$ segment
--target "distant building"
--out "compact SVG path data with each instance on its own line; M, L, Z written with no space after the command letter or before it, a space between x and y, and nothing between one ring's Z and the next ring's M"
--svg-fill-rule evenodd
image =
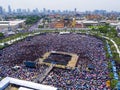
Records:
M71 28L83 28L84 26L83 27L83 22L80 20L74 20L76 21L72 21L70 26L68 27ZM73 26L73 24L74 24L74 25Z
M3 14L3 9L0 5L0 14Z
M8 7L8 13L11 13L12 11L10 4Z
M84 27L93 26L97 26L99 24L98 21L88 20L87 21L83 21L83 23Z
M84 28L85 28L89 26L95 26L99 24L98 21L88 20L77 20L76 23L77 26L75 27Z
M77 9L75 7L74 11L74 15L76 15Z
M83 24L81 23L76 23L75 28L83 28Z
M0 21L0 32L4 32L5 30L10 31L15 31L19 28L23 28L25 25L25 20L16 20L14 21Z
M86 18L88 20L101 20L103 18L99 15L87 15Z
M57 22L54 24L54 28L64 28L64 23L62 22Z
M120 36L120 23L118 23L118 26L116 28L118 36L119 38Z
M22 11L19 7L19 9L17 9L17 13L20 13L18 14L22 13Z

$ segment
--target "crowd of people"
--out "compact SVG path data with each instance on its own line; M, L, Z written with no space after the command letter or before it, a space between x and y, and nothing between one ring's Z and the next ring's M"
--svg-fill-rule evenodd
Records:
M96 64L98 65L95 65L95 69L91 70L89 70L85 64L85 63L82 62L81 64L81 61L77 62L80 64L78 65L77 66L74 70L66 70L62 69L54 68L43 82L43 84L50 85L61 88L62 86L62 89L67 90L82 90L80 89L85 90L108 90L108 87L106 87L106 81L109 79L107 75L108 75L107 69L105 64L102 65L102 62L97 62ZM79 60L85 61L83 62L88 62L83 60L86 60L82 58ZM104 63L106 63L105 61Z
M55 53L51 53L48 57L48 58L44 60L44 62L57 64L62 65L67 65L70 60L71 60L71 56L69 55L61 54Z
M10 46L3 49L0 58L0 76L4 77L8 76L21 79L32 81L39 75L47 70L48 66L44 65L40 65L39 67L34 68L30 68L26 67L23 63L25 61L34 61L39 58L43 58L42 57L46 52L53 51L60 51L70 53L74 53L78 55L79 57L76 67L74 70L70 70L57 68L53 68L49 74L47 76L42 83L48 85L54 86L62 89L69 90L77 90L81 89L88 90L107 90L108 87L106 87L106 81L109 79L108 76L107 62L104 47L102 40L98 39L95 37L87 35L83 35L74 33L60 35L59 33L46 33L48 34L43 34L32 37L28 39L28 38L18 42ZM12 68L16 65L17 65L21 67L20 69L16 71L12 70ZM90 69L89 64L91 64L92 68L93 69Z

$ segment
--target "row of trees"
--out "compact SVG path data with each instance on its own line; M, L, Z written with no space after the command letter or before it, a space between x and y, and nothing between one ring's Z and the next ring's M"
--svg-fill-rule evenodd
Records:
M28 25L30 25L38 22L40 18L39 16L29 16L26 18L26 22L24 22Z
M108 75L110 79L110 85L111 89L113 89L117 86L118 82L118 80L114 79L114 73L112 71L112 66L111 62L108 62L108 66L109 74Z
M99 25L96 29L96 27L92 27L92 30L95 31L99 31L100 33L107 34L112 34L113 36L117 36L117 32L114 27L112 27L108 24L106 24L100 27Z
M42 17L44 16L32 15L27 16L25 15L20 15L12 17L15 19L26 19L26 22L24 22L28 25L34 24L34 23L38 22L41 17ZM8 18L10 17L5 17Z
M115 37L117 36L117 32L114 27L112 27L108 24L106 24L101 27L96 28L98 29L93 28L92 30L96 31L100 31L99 32L104 34L106 37L107 33L109 35L107 36L111 38L112 37L110 36ZM114 74L112 69L112 65L111 62L108 62L108 66L109 74L108 75L110 79L110 85L111 89L113 89L117 86L118 82L118 80L114 79ZM118 59L118 53L114 52L112 52L113 58L114 59ZM105 46L106 54L107 58L110 59L110 56L108 52L106 47ZM112 42L111 45L110 46L112 46ZM112 48L113 47L111 47L111 48ZM112 51L113 51L113 50L112 49Z

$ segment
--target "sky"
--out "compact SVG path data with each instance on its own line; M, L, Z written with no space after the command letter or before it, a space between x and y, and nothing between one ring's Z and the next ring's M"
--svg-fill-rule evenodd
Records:
M42 9L44 8L52 10L74 10L75 7L77 10L78 11L84 11L88 10L92 11L97 9L100 10L115 11L120 11L120 0L0 0L0 6L1 6L7 10L8 10L8 5L10 5L12 9L15 9L20 8L25 9L30 8L31 10L37 8L40 10L44 10Z

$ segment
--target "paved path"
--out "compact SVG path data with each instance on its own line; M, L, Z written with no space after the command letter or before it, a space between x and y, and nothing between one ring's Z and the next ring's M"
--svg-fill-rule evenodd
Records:
M114 41L108 37L102 36L104 38L111 41L114 45L116 49L118 54L119 54L119 59L120 57L120 51L117 44L114 42L116 41Z
M37 32L33 34L27 34L29 35L19 37L5 42L1 43L0 44L0 45L4 46L5 44L5 43L9 45L13 44L15 42L23 39L27 37L37 35L41 33L39 32Z
M53 69L54 65L52 63L51 65L43 75L43 76L39 78L41 79L38 78L40 83L43 82L43 81L52 69Z
M38 83L42 83L43 81L52 69L53 69L54 65L52 63L51 65L46 71L46 72L41 75L38 76L34 81L34 82Z
M113 59L111 60L113 75L114 73L114 79L118 80L119 79L116 66L115 61ZM106 46L107 45L108 52L111 58L113 57L112 54L112 50L111 52L110 45L109 46L108 41L105 42L107 42Z
M114 60L111 60L111 64L112 64L112 70L114 75L114 79L119 80L119 77L117 72L117 69L115 64L115 61ZM107 48L108 48L108 52L110 54L110 57L112 57L112 52L108 43L108 41L107 41ZM117 89L116 90L120 90L120 81L118 81L118 83L117 84L116 87ZM113 42L116 45L116 43L113 40L110 40L113 41ZM118 51L118 52L120 52ZM117 47L117 46L116 46ZM119 50L119 49L118 49Z

